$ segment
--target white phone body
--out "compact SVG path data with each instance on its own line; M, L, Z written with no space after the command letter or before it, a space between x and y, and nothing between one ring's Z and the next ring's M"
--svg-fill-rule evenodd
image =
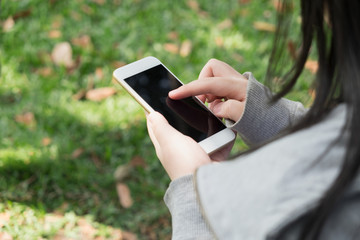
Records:
M113 73L113 78L134 97L137 102L149 113L155 111L144 98L140 96L138 92L133 89L125 80L142 73L155 67L161 67L157 65L161 65L163 67L182 85L181 81L164 65L155 57L147 57L131 63L117 69ZM213 134L198 142L203 149L208 154L212 153L230 143L235 139L235 134L232 130L225 127L225 124L223 129ZM210 111L201 101L196 98L196 101L203 105L207 109L210 113ZM221 120L217 119L222 123Z

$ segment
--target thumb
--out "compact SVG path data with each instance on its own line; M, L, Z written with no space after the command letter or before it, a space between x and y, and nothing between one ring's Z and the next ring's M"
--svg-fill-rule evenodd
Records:
M231 120L235 122L239 120L243 113L245 105L246 104L237 100L230 99L223 102L221 101L217 101L210 105L210 107L213 112L217 117L230 119Z
M160 145L160 146L169 141L169 135L176 130L171 126L170 126L167 120L160 113L156 112L151 112L147 117L148 121L149 133L150 137L154 143L156 145Z

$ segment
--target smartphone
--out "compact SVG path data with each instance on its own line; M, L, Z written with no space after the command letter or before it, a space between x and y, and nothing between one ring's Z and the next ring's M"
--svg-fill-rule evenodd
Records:
M119 68L113 72L113 78L125 89L129 92L132 97L148 112L159 111L173 127L185 135L189 136L199 143L202 148L209 154L221 148L234 140L235 136L234 132L226 127L221 120L214 115L197 97L190 97L179 100L174 100L168 97L168 92L183 85L179 79L163 64L156 57L147 57Z

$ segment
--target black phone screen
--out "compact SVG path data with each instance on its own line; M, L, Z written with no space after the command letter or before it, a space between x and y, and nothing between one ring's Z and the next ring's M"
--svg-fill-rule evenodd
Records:
M226 128L224 124L205 107L197 98L193 97L186 98L179 100L170 99L168 96L168 92L181 86L181 83L161 64L139 73L128 78L124 79L154 110L160 112L175 129L188 136L192 137L195 141L199 142L216 133Z

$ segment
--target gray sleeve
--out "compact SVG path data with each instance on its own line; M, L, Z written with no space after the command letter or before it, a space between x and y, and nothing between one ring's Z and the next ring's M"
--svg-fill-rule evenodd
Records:
M193 179L193 175L187 175L171 182L169 187L164 196L164 200L171 214L172 218L172 239L178 240L181 239L214 239L209 227L205 221L200 211L200 207L198 202L196 196Z
M305 115L306 110L301 103L288 100L283 98L273 104L269 104L269 98L268 89L263 85L257 81L251 73L245 73L244 76L248 79L247 94L247 98L244 112L241 118L234 124L230 127L238 133L247 144L254 145L263 143L275 136L282 130L290 126L300 119Z

